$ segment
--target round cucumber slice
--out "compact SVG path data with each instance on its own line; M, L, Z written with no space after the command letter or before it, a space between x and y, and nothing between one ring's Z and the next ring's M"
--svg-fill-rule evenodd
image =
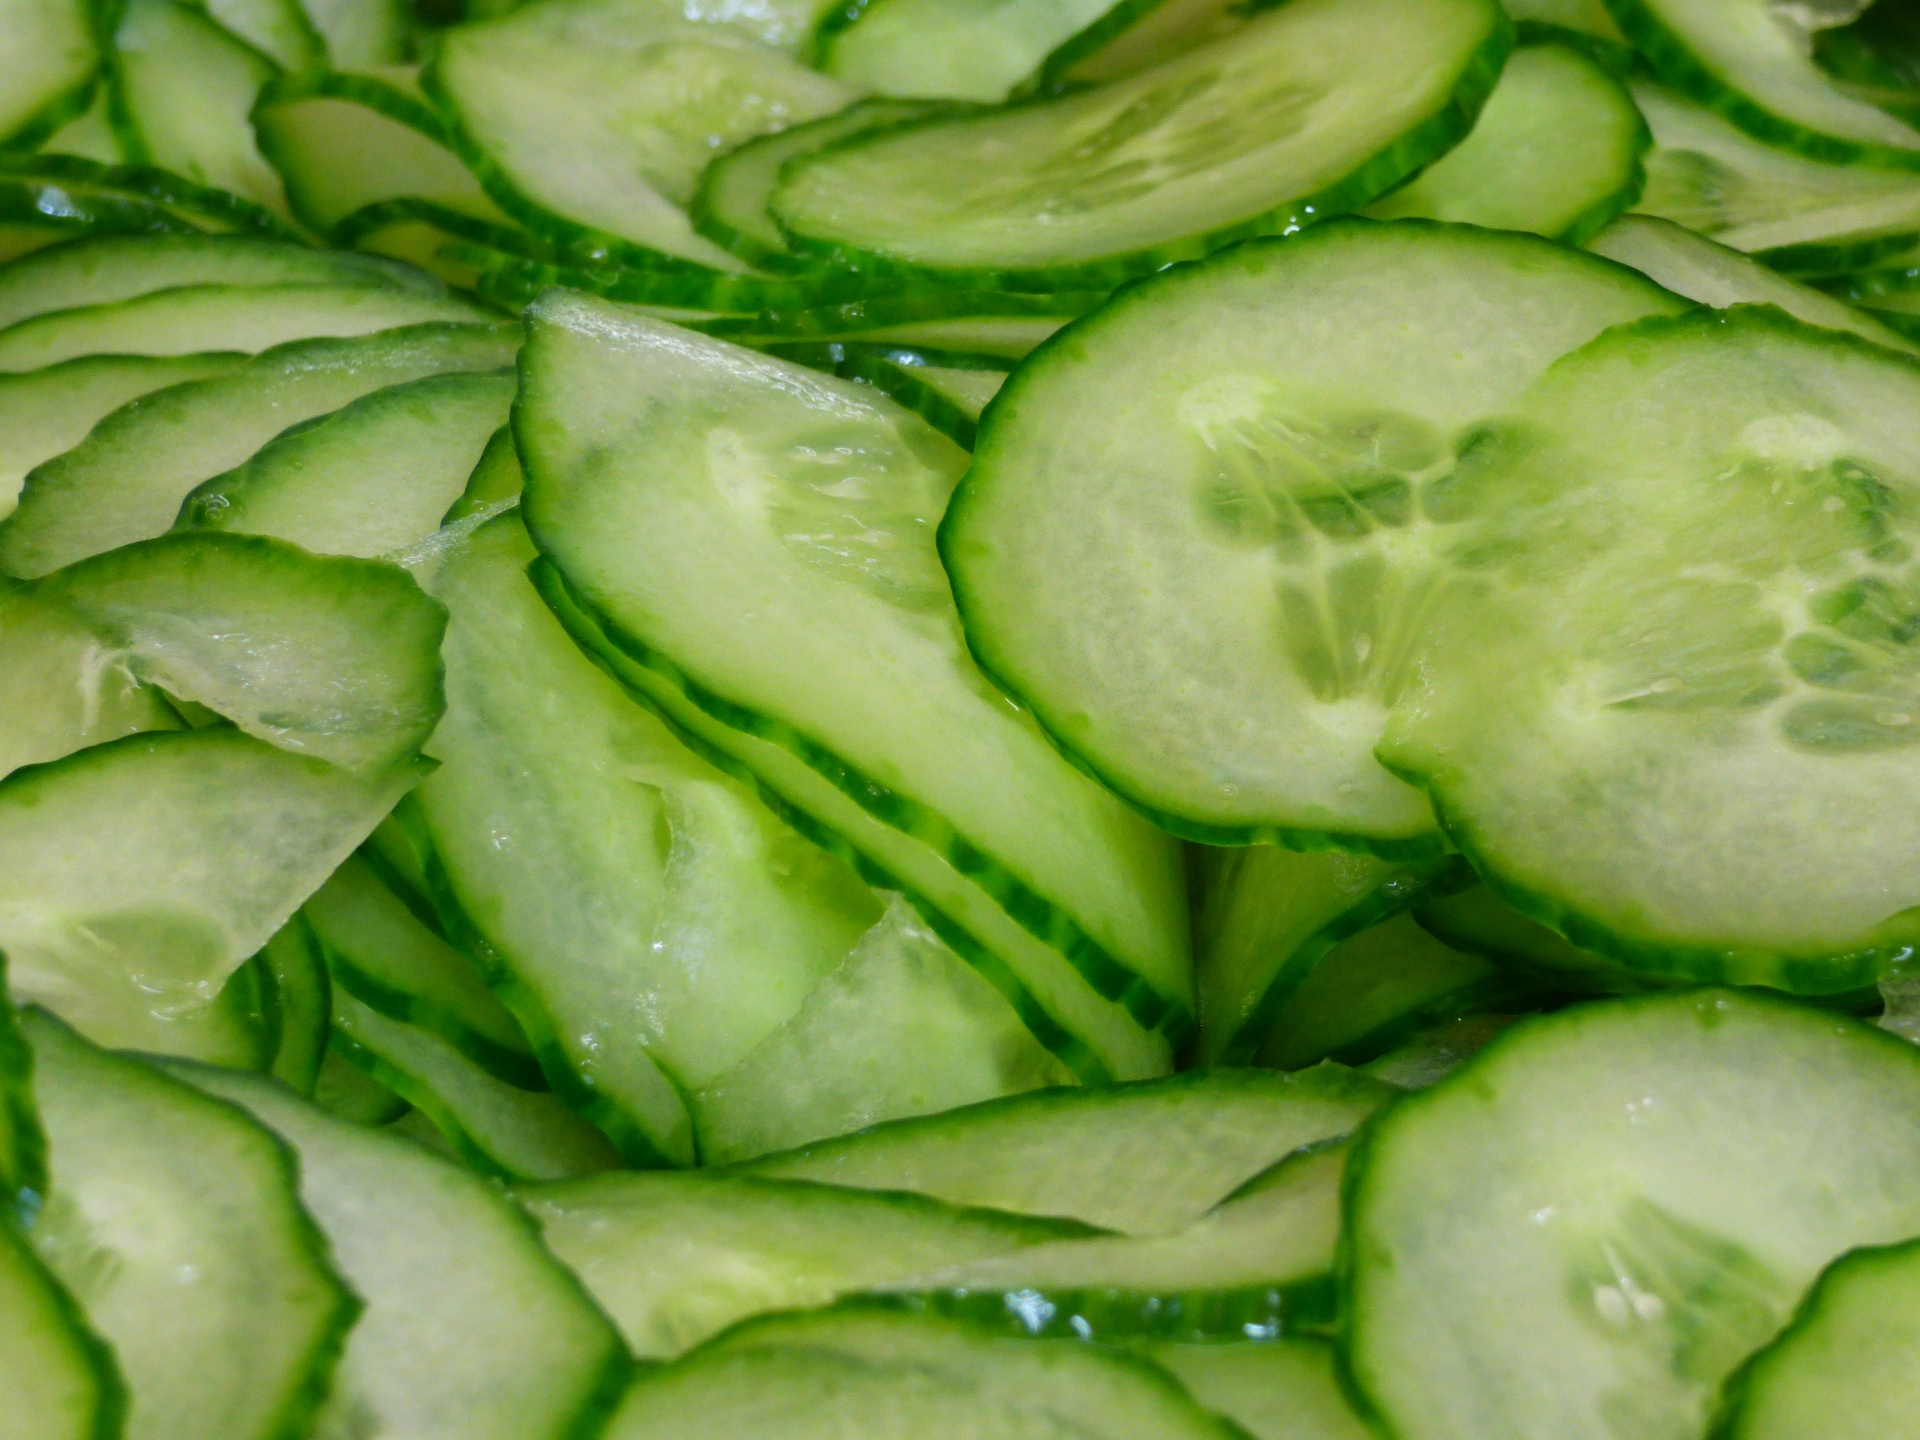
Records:
M1434 1089L1399 1101L1362 1134L1346 1189L1345 1360L1359 1394L1398 1440L1681 1439L1701 1434L1722 1380L1787 1321L1802 1293L1837 1253L1920 1231L1920 1051L1873 1028L1779 1000L1731 991L1698 991L1590 1004L1520 1024Z
M1528 236L1414 222L1329 222L1288 240L1256 242L1136 287L1046 345L1005 386L984 419L973 466L945 516L940 543L975 657L1079 760L1166 829L1215 845L1271 840L1307 849L1333 842L1390 858L1427 858L1443 848L1424 797L1376 764L1371 751L1408 672L1440 536L1462 516L1445 496L1475 423L1516 399L1552 361L1612 325L1685 306L1635 273Z
M124 1428L125 1388L110 1348L94 1333L68 1293L49 1272L10 1223L0 1225L0 1309L7 1321L0 1329L0 1428L13 1440L118 1440Z

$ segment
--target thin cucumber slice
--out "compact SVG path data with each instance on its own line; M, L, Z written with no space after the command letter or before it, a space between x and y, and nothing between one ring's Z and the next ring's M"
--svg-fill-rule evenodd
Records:
M753 1163L747 1173L869 1189L913 1191L954 1203L1077 1220L1130 1234L1165 1235L1195 1222L1253 1177L1295 1150L1349 1133L1392 1093L1391 1088L1338 1066L1287 1075L1261 1071L1195 1071L1165 1080L1099 1089L1054 1091L1012 1098L920 1119L900 1121Z
M1489 886L1477 883L1453 894L1423 896L1411 912L1416 923L1450 947L1486 958L1508 968L1537 976L1575 994L1627 994L1650 988L1654 982L1613 961L1574 945L1559 934L1513 909Z
M452 295L423 294L386 286L209 284L180 286L107 304L56 311L24 320L0 331L0 370L15 372L36 369L88 354L183 355L220 349L253 353L304 338L354 337L395 328L437 322L482 322L494 317L471 302Z
M94 626L103 648L123 655L130 672L177 698L202 705L274 746L370 776L411 764L443 711L439 647L445 615L398 566L318 555L267 537L184 533L137 543L83 561L38 581L36 589Z
M1435 878L1440 862L1401 863L1334 851L1293 852L1266 845L1197 851L1192 860L1200 895L1196 924L1196 979L1200 1000L1201 1032L1196 1056L1200 1063L1249 1063L1303 983L1340 943L1393 916L1421 896Z
M11 1224L0 1226L0 1311L7 1319L0 1331L0 1425L13 1440L115 1440L124 1433L126 1390L110 1348L95 1334L77 1305Z
M302 908L325 957L334 984L384 1016L433 1033L497 1078L526 1089L544 1089L540 1069L515 1019L485 985L469 960L423 925L362 861L350 857Z
M382 1016L336 985L331 1044L335 1052L413 1105L431 1120L461 1159L482 1174L505 1180L548 1180L616 1168L621 1160L604 1135L548 1093L525 1090L492 1077L435 1034Z
M1580 944L1649 974L1834 994L1864 987L1920 937L1920 881L1900 859L1911 838L1916 669L1911 645L1920 365L1850 335L1807 327L1766 306L1625 326L1567 358L1542 380L1457 496L1474 518L1458 532L1420 683L1396 708L1378 750L1383 762L1429 791L1453 841L1511 905ZM1651 846L1666 857L1656 873L1639 862Z
M1118 80L1167 61L1233 33L1245 24L1253 8L1231 0L1120 0L1095 21L1057 47L1042 64L1030 87L1038 93L1050 93Z
M1524 1017L1487 1013L1462 1018L1430 1029L1364 1067L1364 1073L1402 1089L1413 1090L1428 1088L1446 1077Z
M86 108L55 130L39 147L40 152L76 156L108 165L122 165L127 157L111 124L106 86L97 81L92 87Z
M282 183L258 149L247 117L261 88L278 70L273 61L221 27L207 12L177 0L124 0L110 58L110 106L115 128L130 159L242 197L280 216L288 213Z
M916 837L928 861L968 871L1013 918L1073 966L1067 974L1019 977L1043 1001L1076 981L1085 1000L1124 998L1147 1026L1190 1010L1184 885L1175 848L1061 760L1038 731L991 693L963 652L930 531L965 457L923 422L861 390L581 297L554 297L534 309L515 432L529 473L524 509L537 543L583 597L610 620L616 648L745 736L782 747L895 832ZM809 457L826 445L859 447L862 493L830 495ZM1052 999L1056 1022L1090 1042L1069 1020Z
M169 387L131 402L101 421L84 442L30 474L17 511L0 525L0 570L32 577L168 529L184 497L200 482L240 464L288 426L330 412L373 390L440 372L492 370L511 363L519 342L519 326L427 325L358 338L302 341L268 351L225 375Z
M1054 1241L1078 1233L1079 1227L985 1210L955 1208L921 1197L697 1171L625 1173L515 1189L515 1196L539 1225L547 1247L576 1273L619 1327L633 1355L643 1360L672 1359L751 1315L819 1307L883 1283Z
M1085 765L1163 827L1208 844L1340 845L1392 858L1431 858L1442 848L1426 798L1375 762L1372 751L1413 654L1445 512L1427 513L1481 418L1510 405L1554 359L1612 325L1685 306L1632 271L1527 236L1417 222L1331 222L1285 240L1257 242L1135 287L1037 354L997 397L978 440L974 464L943 520L939 541L975 658Z
M940 351L930 352L935 361L970 360L973 365L932 363L925 351L904 347L825 342L765 346L769 353L873 386L919 416L962 448L973 448L979 415L1006 381L1008 361L992 356L952 356Z
M1587 36L1624 48L1629 44L1602 0L1503 0L1504 6L1517 23L1546 26Z
M513 1204L486 1182L409 1142L331 1117L267 1080L179 1065L171 1073L248 1111L292 1146L299 1158L301 1196L326 1236L338 1269L366 1305L343 1352L316 1429L322 1435L406 1436L410 1440L563 1440L584 1433L623 1390L629 1366L617 1335L569 1274L557 1266Z
M180 1019L216 1002L223 985L365 836L415 779L404 771L369 782L223 727L129 737L10 775L0 786L0 945L10 957L13 991L46 1004L102 1043L117 1044L125 1026L144 1035L157 1017Z
M998 354L1006 344L968 344L973 337L997 334L1021 343L1021 355L1073 318L1098 307L1107 298L1104 292L1039 294L934 290L881 296L783 313L775 311L740 317L718 317L692 327L717 336L794 341L862 340L870 343L933 344L956 350ZM944 343L936 337L951 335Z
M34 1100L32 1080L33 1056L17 1012L4 992L0 992L0 1227L11 1231L16 1221L27 1220L48 1191L45 1135ZM4 976L5 961L0 959L0 977Z
M304 1097L313 1095L326 1052L331 1007L330 982L323 956L304 916L298 912L271 937L252 962L263 992L263 1004L269 1018L273 1049L264 1070Z
M44 154L0 157L0 221L28 228L42 238L5 250L9 259L57 239L106 233L253 233L285 239L298 238L273 212L240 197L149 166L117 164L74 155Z
M346 74L325 70L278 77L263 90L251 116L261 151L281 174L293 213L316 234L335 236L348 219L369 206L401 199L423 200L497 225L510 223L450 148L445 125L431 107L378 75Z
M1586 243L1589 250L1640 271L1667 290L1721 310L1736 304L1773 304L1803 322L1829 329L1848 331L1885 347L1920 355L1920 346L1873 318L1869 312L1782 275L1762 263L1670 221L1647 215L1620 216Z
M1920 1052L1868 1026L1748 993L1694 991L1587 1005L1521 1024L1436 1088L1402 1100L1365 1131L1348 1177L1344 1344L1349 1374L1378 1420L1404 1439L1701 1434L1722 1381L1746 1355L1775 1336L1815 1277L1839 1252L1914 1234L1920 1212Z
M1630 88L1655 137L1655 148L1647 160L1648 181L1636 209L1679 223L1787 271L1816 275L1844 274L1911 247L1920 236L1920 179L1909 173L1830 164L1758 143L1713 112L1672 91L1637 79Z
M1787 1330L1744 1364L1729 1381L1721 1412L1711 1432L1715 1440L1868 1440L1898 1433L1920 1401L1920 1343L1920 1241L1852 1252L1830 1266L1807 1296Z
M1531 232L1577 245L1639 199L1646 180L1643 158L1652 145L1652 136L1625 86L1592 59L1563 44L1523 46L1510 58L1469 137L1401 189L1368 207L1364 213L1379 218L1425 218Z
M1231 1344L1148 1343L1139 1351L1173 1374L1200 1403L1240 1425L1253 1440L1370 1440L1370 1433L1344 1398L1336 1377L1333 1350L1327 1342L1310 1337L1287 1337L1259 1343Z
M299 0L205 0L205 11L228 32L262 54L283 70L302 71L324 63L326 56L325 45Z
M272 1059L272 1040L257 968L249 961L229 976L212 1003L172 1012L161 1008L145 1009L133 1004L116 1009L110 1029L103 1028L101 1035L119 1049L182 1058L216 1066L252 1071L265 1069Z
M1056 99L968 117L932 120L853 140L790 164L770 206L803 253L831 254L876 270L924 273L986 289L1100 289L1247 235L1282 231L1371 202L1448 149L1469 129L1510 46L1511 24L1488 0L1299 0L1258 15L1231 36L1126 79ZM1148 180L1116 185L1114 176L1138 174Z
M444 516L443 524L450 527L462 521L473 522L491 518L516 504L524 487L524 477L509 427L503 425L488 441L461 494Z
M1910 7L1878 4L1850 24L1814 32L1813 53L1819 66L1837 81L1844 92L1887 111L1910 124L1920 123L1920 28Z
M932 103L891 99L861 100L831 115L752 140L712 161L702 174L689 206L692 224L703 235L751 265L778 270L803 266L766 207L785 165L796 156L815 152L851 136L933 114L940 108Z
M299 1201L297 1162L282 1142L239 1110L133 1059L96 1050L43 1012L29 1012L24 1023L35 1054L36 1093L50 1142L53 1188L31 1231L31 1242L114 1351L131 1397L132 1435L144 1440L271 1440L306 1432L360 1305L328 1263L326 1244Z
M401 65L410 58L416 21L411 8L400 0L302 0L302 6L324 43L327 60L341 71L364 71Z
M879 1284L876 1289L904 1294L932 1311L1015 1334L1117 1343L1140 1336L1195 1342L1263 1338L1328 1324L1333 1318L1335 1251L1340 1232L1340 1185L1346 1162L1345 1145L1333 1145L1292 1157L1196 1222L1172 1234L1064 1239Z
M451 121L457 148L497 204L536 231L562 242L604 243L738 272L741 261L695 232L684 211L711 156L763 134L840 110L856 96L847 87L758 42L690 20L650 0L549 0L493 20L463 25L445 32L421 79Z
M818 41L820 68L853 86L885 96L956 99L991 104L1003 103L1055 50L1105 13L1113 0L1014 0L1010 4L985 0L880 0L856 11L854 22L837 28L829 20Z
M378 557L409 549L431 535L462 492L490 437L504 424L518 381L512 371L430 376L377 391L275 439L240 466L197 487L182 504L178 526L276 536L319 554Z
M407 1101L328 1048L317 1071L313 1099L328 1113L355 1124L371 1127L390 1125L416 1114Z
M1833 163L1920 169L1920 131L1886 112L1842 92L1811 58L1810 32L1817 27L1817 9L1801 10L1760 0L1605 0L1616 23L1663 81L1702 102L1763 143Z
M30 149L85 108L93 89L99 58L92 12L84 0L9 0L0 12L0 46L6 56L5 75L0 77L0 142L9 148Z

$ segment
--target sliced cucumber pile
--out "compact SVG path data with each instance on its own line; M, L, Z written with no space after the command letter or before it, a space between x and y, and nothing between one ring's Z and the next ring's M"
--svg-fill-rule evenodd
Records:
M744 6L605 0L0 0L0 1432L38 1440L1890 1440L1911 1430L1920 1285L1920 28L1905 0L767 0Z

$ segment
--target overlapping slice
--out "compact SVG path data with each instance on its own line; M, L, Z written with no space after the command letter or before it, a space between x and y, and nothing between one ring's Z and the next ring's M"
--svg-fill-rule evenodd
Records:
M99 61L92 14L86 5L75 0L10 0L0 17L6 40L6 74L0 78L0 141L12 148L29 148L85 107Z

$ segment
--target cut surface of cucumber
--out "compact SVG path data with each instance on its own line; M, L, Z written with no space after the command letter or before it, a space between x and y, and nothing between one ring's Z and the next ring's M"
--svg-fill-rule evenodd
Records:
M0 1227L0 1342L0 1425L13 1440L117 1440L124 1432L125 1388L111 1350L94 1332L77 1305L10 1221Z
M1920 741L1911 630L1920 474L1920 364L1847 334L1807 327L1766 306L1625 326L1568 357L1544 377L1456 495L1474 513L1447 556L1448 597L1436 605L1419 683L1394 711L1378 753L1385 764L1428 788L1454 842L1511 905L1583 946L1652 974L1832 994L1865 986L1920 937L1920 881L1901 858L1912 843L1910 745Z
M343 71L359 71L398 65L407 60L411 51L415 21L408 7L394 0L303 0L302 6L324 43L328 61Z
M1390 1088L1342 1067L1330 1066L1285 1076L1263 1071L1200 1071L1165 1080L1098 1089L1041 1092L891 1124L755 1162L744 1169L753 1174L872 1189L913 1191L954 1203L1077 1220L1130 1234L1164 1235L1196 1221L1246 1182L1294 1150L1348 1133L1393 1093Z
M405 1099L328 1048L317 1069L313 1094L314 1102L328 1113L355 1124L372 1127L391 1125L416 1114ZM427 1127L435 1136L440 1134L429 1120ZM439 1144L451 1154L451 1149L442 1137Z
M804 251L840 254L876 266L988 278L983 288L1094 288L1206 253L1228 239L1295 228L1311 219L1365 205L1450 147L1470 127L1510 42L1510 26L1497 7L1479 0L1306 0L1263 12L1232 36L1110 85L976 116L933 120L854 140L792 164L772 199L772 212Z
M998 395L977 442L974 464L943 519L939 540L975 658L1085 765L1161 825L1204 843L1338 844L1396 859L1434 856L1441 848L1426 798L1376 763L1372 750L1413 658L1436 545L1453 518L1437 501L1481 419L1512 403L1552 361L1612 325L1685 306L1634 272L1525 236L1419 222L1328 221L1290 239L1254 242L1138 286L1042 350Z
M1349 1373L1381 1422L1406 1440L1700 1435L1724 1377L1786 1323L1801 1295L1836 1254L1911 1234L1920 1223L1920 1052L1868 1026L1751 994L1707 990L1596 1003L1523 1023L1437 1087L1400 1101L1363 1135L1346 1192L1345 1348Z
M1231 34L1247 21L1249 10L1232 0L1123 0L1058 47L1044 61L1031 84L1037 93L1051 93L1124 78Z
M1432 894L1421 897L1412 912L1415 921L1444 944L1552 982L1571 994L1637 993L1653 982L1621 965L1572 944L1556 932L1509 907L1490 886L1477 884L1450 894Z
M237 468L201 484L182 502L180 526L276 536L319 554L378 557L405 550L431 535L464 489L489 439L503 425L517 385L513 372L433 375L373 392L312 423L279 436Z
M853 23L821 35L821 68L852 85L884 96L955 99L991 104L1003 102L1057 47L1100 18L1112 0L1012 0L1012 4L978 0L881 0L862 9Z
M0 142L12 148L30 147L84 108L100 61L90 7L78 0L10 0L0 11L0 38L6 57L6 74L0 78Z
M1593 60L1565 45L1525 45L1512 54L1467 139L1407 184L1363 212L1382 219L1422 218L1531 232L1577 245L1639 198L1645 179L1642 159L1653 140L1625 86Z
M129 1391L130 1436L143 1440L272 1440L304 1432L326 1390L341 1344L361 1307L328 1263L326 1245L299 1199L296 1161L282 1142L236 1107L217 1101L137 1060L96 1050L43 1012L28 1012L25 1023L35 1053L36 1093L50 1141L52 1180L49 1196L31 1231L32 1244L113 1349Z
M515 1189L515 1196L534 1218L549 1249L577 1274L620 1328L634 1356L644 1360L669 1360L754 1314L820 1307L881 1284L1060 1239L1080 1227L985 1210L956 1208L922 1197L700 1171L624 1173Z
M1333 1349L1326 1341L1303 1337L1287 1337L1255 1343L1223 1344L1148 1343L1140 1352L1173 1374L1201 1404L1239 1424L1254 1440L1369 1440L1370 1434L1344 1398L1335 1374Z
M319 1435L405 1436L410 1440L572 1440L609 1406L625 1382L627 1362L612 1327L541 1245L526 1220L493 1186L407 1140L339 1120L262 1078L182 1065L170 1073L244 1109L283 1138L299 1156L302 1199L327 1237L333 1259L365 1306L343 1352L316 1429Z
M167 531L187 493L207 479L240 464L280 432L382 387L441 372L493 370L511 362L520 337L519 326L427 325L352 339L307 340L268 351L224 375L176 385L130 402L98 424L81 444L31 473L17 510L0 525L0 570L34 577L91 555Z
M299 0L206 0L205 11L227 32L262 54L283 70L301 71L325 62L325 45Z

